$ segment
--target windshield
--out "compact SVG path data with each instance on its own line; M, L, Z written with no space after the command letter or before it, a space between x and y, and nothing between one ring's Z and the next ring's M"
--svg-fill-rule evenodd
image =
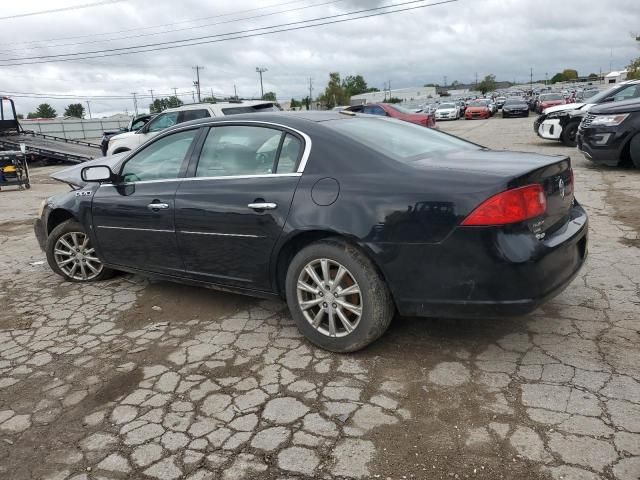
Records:
M522 99L518 98L510 98L512 99L507 99L504 104L506 106L511 105L522 104L526 102Z
M455 104L451 103L444 103L439 106L439 109L453 109L455 108Z
M540 95L540 101L542 102L547 101L564 100L564 97L560 94L542 94L544 95Z
M336 120L325 122L324 125L338 132L395 160L407 163L424 158L436 153L443 153L462 150L475 150L481 148L459 138L414 124L386 118L374 118L354 117L349 119Z

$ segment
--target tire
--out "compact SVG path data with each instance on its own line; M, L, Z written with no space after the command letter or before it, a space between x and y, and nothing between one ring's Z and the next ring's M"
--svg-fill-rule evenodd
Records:
M640 169L640 134L636 134L631 140L629 146L630 157L632 162L635 167Z
M383 279L369 258L356 247L340 239L328 239L311 244L297 253L289 265L285 281L287 302L292 316L302 334L312 343L324 349L335 352L352 352L362 349L376 340L386 331L395 313L395 307L390 293ZM335 280L340 267L346 269L338 285L328 288L323 273L325 265L330 281ZM343 304L360 307L360 317L352 311L342 307ZM342 297L339 292L348 288L359 292ZM345 328L345 323L340 319L338 311L347 318L351 331ZM298 288L301 282L317 290L313 294L307 289ZM300 302L315 303L303 311ZM331 336L330 317L334 317L335 327ZM316 273L316 281L307 273L310 269ZM318 281L325 287L318 295ZM317 328L312 325L313 319L319 319Z
M49 235L46 244L46 255L49 266L55 273L61 276L67 281L84 283L104 280L113 276L115 272L103 266L101 262L93 254L95 254L90 240L81 224L74 220L70 219L55 227ZM67 247L77 247L82 250L77 251ZM69 260L66 266L61 264ZM73 265L77 265L74 271ZM86 242L82 242L86 238ZM65 252L64 254L58 252Z
M568 147L575 147L577 143L576 139L579 123L579 122L572 121L567 124L563 129L561 135L561 140L564 145Z

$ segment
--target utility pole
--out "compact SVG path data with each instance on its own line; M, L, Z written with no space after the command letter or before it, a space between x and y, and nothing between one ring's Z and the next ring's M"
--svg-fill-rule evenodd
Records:
M311 77L309 77L309 101L306 108L311 109L312 96L313 86L313 81Z
M261 99L265 98L264 97L263 81L262 74L267 71L268 71L268 69L264 67L256 67L256 72L259 73L260 80L261 94Z
M475 90L477 90L478 86L478 74L479 73L475 72Z
M533 80L533 69L531 66L530 71L530 90L533 90L532 86Z
M196 71L196 79L193 83L196 88L198 100L198 102L201 102L201 96L200 81L199 72L204 69L204 67L196 65L196 66L192 68Z
M136 92L132 92L134 108L135 115L137 116L138 114L137 94Z
M545 72L545 86L547 85L548 81L548 72Z
M238 96L237 91L236 84L234 84L234 97L237 101L238 100Z
M213 94L213 90L211 87L210 92L211 90L211 97L213 103L215 101L214 92Z
M445 74L444 79L444 88L448 87L447 86L447 77Z
M172 88L174 92L174 95L177 99L177 89L176 87L172 87Z
M192 94L193 103L195 103L195 93L192 89L191 95Z
M92 117L90 107L90 101L88 100L86 101L89 115L90 120Z
M153 89L149 89L149 90L151 97L152 103L154 102Z

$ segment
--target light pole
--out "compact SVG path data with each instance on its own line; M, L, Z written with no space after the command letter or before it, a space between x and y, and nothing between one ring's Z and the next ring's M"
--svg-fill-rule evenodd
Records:
M261 95L261 99L265 98L264 97L264 93L263 84L262 74L267 71L268 71L268 69L264 67L256 67L256 72L259 73L260 79Z

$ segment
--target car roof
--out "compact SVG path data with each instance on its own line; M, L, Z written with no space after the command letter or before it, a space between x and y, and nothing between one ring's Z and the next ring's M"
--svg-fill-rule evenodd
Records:
M170 108L163 111L162 113L167 112L201 109L204 107L219 108L250 106L270 104L274 104L276 102L268 101L261 101L249 101L227 102L218 102L214 103L206 102L187 104L176 107Z

